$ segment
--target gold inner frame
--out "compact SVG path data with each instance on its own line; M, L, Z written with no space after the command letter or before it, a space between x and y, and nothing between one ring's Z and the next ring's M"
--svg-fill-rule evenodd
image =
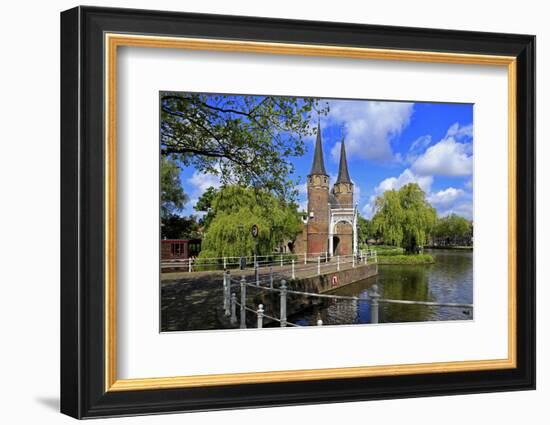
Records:
M465 371L477 371L515 368L517 363L516 352L516 254L517 250L516 219L516 58L511 56L502 56L365 48L226 40L168 37L106 33L104 41L105 51L105 261L105 391L120 391L244 384L400 375L423 373L441 373ZM508 357L504 359L464 361L335 368L259 372L130 379L118 379L116 371L117 354L116 349L116 267L117 263L116 248L116 162L117 50L119 46L241 52L271 54L315 56L418 62L504 66L508 73Z

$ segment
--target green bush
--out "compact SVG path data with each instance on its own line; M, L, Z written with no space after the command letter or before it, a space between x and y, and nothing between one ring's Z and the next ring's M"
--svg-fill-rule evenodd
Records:
M416 255L378 255L378 264L393 265L405 265L409 264L413 265L418 264L433 264L435 261L431 255L427 254L420 254Z

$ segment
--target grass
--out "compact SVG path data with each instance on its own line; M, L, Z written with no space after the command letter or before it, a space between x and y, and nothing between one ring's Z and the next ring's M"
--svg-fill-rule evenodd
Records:
M405 255L394 255L396 254L389 255L385 255L380 254L378 257L378 264L385 265L408 265L429 264L433 264L435 261L431 255L427 254Z

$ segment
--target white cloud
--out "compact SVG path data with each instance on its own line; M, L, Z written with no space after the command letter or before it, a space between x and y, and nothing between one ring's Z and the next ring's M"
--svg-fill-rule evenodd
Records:
M354 189L353 200L354 198L354 203L356 203L360 202L361 196L361 189L359 185L352 181L354 185L353 187Z
M191 177L187 179L187 182L191 184L194 188L191 194L197 194L199 197L203 193L210 187L218 188L221 184L219 177L215 175L202 173L195 171Z
M418 175L413 172L407 167L398 177L390 177L383 180L375 189L375 193L379 195L388 190L399 189L407 184L412 183L417 183L421 188L424 192L429 193L433 182L433 176L425 176Z
M407 162L411 163L415 161L421 153L423 153L430 144L432 140L431 135L426 135L418 137L416 140L415 139L412 143L407 154Z
M462 143L461 140L469 140L472 136L472 125L462 126L455 122L448 130L445 138L429 148L421 155L416 158L412 164L412 168L416 173L424 175L459 176L467 176L472 174L473 157L472 156L472 147L470 142L466 142Z
M364 216L368 219L372 218L374 214L374 205L376 198L377 197L373 195L369 198L369 202L368 202L363 206L362 210L363 216Z
M467 144L456 142L454 138L450 137L441 141L435 145L427 149L425 153L416 159L412 165L413 170L419 174L428 175L457 176L464 176L471 175L472 171L472 156L468 154L470 148Z
M431 203L436 209L447 209L453 205L456 201L464 196L465 192L461 189L457 189L453 187L448 188L428 195L426 200Z
M456 214L471 220L473 216L473 207L472 202L463 202L442 211L438 211L438 215L442 218L451 214Z
M423 176L417 175L407 168L397 177L390 177L383 180L375 187L374 194L369 198L369 202L363 206L362 210L364 215L370 218L374 213L375 199L386 191L391 190L397 190L409 183L417 183L425 193L430 193L433 180L433 176Z
M460 126L459 123L454 123L447 131L446 137L453 137L458 140L462 140L466 138L473 138L473 125L471 124L464 126Z
M331 101L328 119L332 124L343 125L345 130L346 151L349 158L355 156L363 159L380 160L393 160L394 156L391 146L391 140L402 132L405 127L409 124L414 104L401 102L353 101ZM332 149L330 153L333 159L338 160L340 153L340 145L338 142Z

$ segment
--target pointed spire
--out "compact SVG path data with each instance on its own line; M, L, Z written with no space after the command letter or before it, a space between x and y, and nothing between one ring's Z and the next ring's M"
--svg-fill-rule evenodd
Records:
M327 175L324 164L322 145L321 136L320 122L318 120L318 125L316 143L315 147L314 158L311 170L310 175Z
M339 170L337 180L335 184L340 183L351 183L351 181L348 170L346 154L345 147L344 139L342 137L341 148L340 161L339 166Z

